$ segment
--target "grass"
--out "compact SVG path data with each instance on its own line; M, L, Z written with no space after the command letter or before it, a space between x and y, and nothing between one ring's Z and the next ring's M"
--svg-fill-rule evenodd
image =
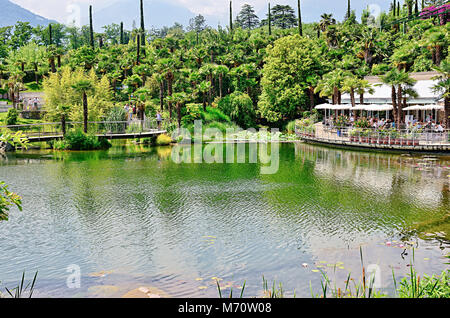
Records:
M397 284L394 271L392 271L392 278L394 283L395 293L392 297L403 298L450 298L450 269L443 271L440 275L426 276L420 277L414 267L414 248L409 274L405 277ZM351 277L351 273L348 274L344 288L337 287L325 272L321 271L322 275L321 286L321 293L315 295L310 284L311 294L312 298L384 298L389 296L376 290L374 286L375 280L375 276L368 276L364 264L362 248L360 248L360 257L362 268L362 275L358 283ZM264 298L285 298L285 292L281 283L277 285L274 281L270 288L268 282L263 275L263 284ZM220 298L224 298L218 281L217 284ZM243 298L245 283L241 291L240 298ZM229 296L232 299L232 290ZM445 257L450 259L450 254ZM297 296L294 291L294 298ZM336 265L334 268L336 272Z
M25 83L24 85L26 89L25 91L21 91L21 93L26 92L42 92L43 90L42 83L36 84L36 82L32 81L34 82Z
M42 120L30 119L24 119L20 117L19 116L17 123L17 125L21 125L36 124L43 123L45 122L41 119ZM6 112L4 113L0 113L0 126L5 125L5 122L7 114Z
M25 280L25 272L24 272L21 280L17 287L16 287L12 289L5 288L10 297L15 298L31 298L33 294L36 280L38 273L39 272L36 272L32 281L30 281L24 288Z

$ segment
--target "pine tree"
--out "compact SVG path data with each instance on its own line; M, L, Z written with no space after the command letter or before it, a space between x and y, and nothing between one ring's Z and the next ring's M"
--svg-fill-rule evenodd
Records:
M294 9L291 6L287 5L277 5L272 8L272 19L274 25L279 27L283 29L289 29L295 26L297 26L298 21L297 20Z
M258 26L260 22L258 17L255 13L254 9L251 5L247 4L244 4L236 19L236 22L244 29L252 29Z

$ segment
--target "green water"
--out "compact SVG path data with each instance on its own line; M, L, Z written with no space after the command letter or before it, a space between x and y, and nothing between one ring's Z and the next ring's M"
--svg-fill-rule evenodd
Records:
M88 297L107 296L116 297L141 286L156 287L175 297L218 297L215 278L220 278L226 294L231 285L236 292L246 282L245 296L262 296L262 278L282 284L287 296L310 297L310 283L316 292L320 291L320 273L315 271L322 264L334 281L343 283L349 272L357 281L361 272L360 247L364 248L364 265L376 264L380 267L383 290L392 292L392 268L399 278L408 271L412 256L411 244L415 251L415 263L419 272L428 274L439 273L447 266L443 257L448 251L450 236L449 214L450 208L450 158L431 160L418 157L338 150L303 144L281 144L279 150L280 159L278 172L272 175L262 175L259 163L177 164L171 160L171 147L152 148L116 143L109 151L65 153L55 153L51 151L30 151L9 155L0 160L0 178L23 197L24 212L12 211L9 221L0 224L1 249L0 258L0 288L14 286L25 269L30 277L39 269L36 296ZM74 289L67 288L68 266L74 264L81 269L81 287ZM331 267L339 261L340 269ZM93 274L104 271L103 275Z

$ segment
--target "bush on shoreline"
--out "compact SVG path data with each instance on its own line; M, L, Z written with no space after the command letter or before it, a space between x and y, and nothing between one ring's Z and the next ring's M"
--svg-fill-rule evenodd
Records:
M64 138L65 139L53 141L49 143L51 147L55 150L94 150L107 149L112 146L110 142L106 139L97 137L97 136L86 134L80 130L74 130L68 132Z

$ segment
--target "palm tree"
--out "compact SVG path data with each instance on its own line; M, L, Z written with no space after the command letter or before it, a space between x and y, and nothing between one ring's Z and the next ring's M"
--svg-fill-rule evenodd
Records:
M58 105L56 108L56 114L60 116L61 120L61 124L63 136L67 135L66 134L66 121L69 115L69 114L71 107L68 105Z
M446 33L443 27L437 26L430 29L425 32L422 38L422 44L427 47L432 54L433 63L437 66L439 66L441 62L442 56L442 52L444 47L448 46L448 32Z
M372 95L375 91L371 84L366 80L360 78L358 87L356 89L356 93L359 94L360 98L360 104L364 104L364 94L367 92Z
M209 87L210 87L208 94L209 98L209 103L211 103L212 99L214 83L214 78L216 65L212 64L204 64L199 70L199 74L205 77L207 81L211 82L210 83Z
M174 59L170 58L159 59L158 62L160 65L159 67L163 70L165 79L167 82L167 87L168 97L171 97L173 93L173 83L175 78L176 68L176 62ZM171 119L172 117L172 103L169 99L168 102L168 108L170 116Z
M359 87L360 83L359 79L353 75L347 75L344 79L342 83L342 91L350 94L350 96L352 107L356 106L355 94L355 90Z
M177 114L178 128L181 128L181 120L182 118L181 113L181 109L184 104L189 98L187 94L183 92L178 92L180 93L175 93L172 97L172 101L175 103L177 111Z
M56 73L55 58L57 54L55 45L49 45L47 49L47 57L49 62L50 68L52 73Z
M88 106L87 93L92 90L93 90L93 84L90 80L84 79L83 79L72 85L73 89L78 92L82 94L83 109L84 127L84 132L87 133L88 131Z
M223 96L223 80L225 76L229 73L229 69L227 66L223 65L218 65L215 70L215 75L217 75L219 80L219 97L222 98Z
M210 89L211 83L208 81L203 81L197 86L196 91L196 93L201 94L203 99L203 107L204 111L206 111L207 99L206 97L208 92Z
M325 13L321 15L321 20L319 24L321 31L324 32L326 31L329 25L336 24L336 21L333 17L332 19L332 14L327 14Z
M344 71L340 69L336 69L326 74L325 74L319 82L315 90L316 93L320 93L321 98L322 96L332 97L332 104L341 104L341 95L342 85L344 78Z
M408 73L403 70L399 70L394 67L381 78L384 84L391 85L391 94L392 102L394 109L394 119L397 124L398 129L403 117L403 86L412 86L416 81L410 77Z
M318 84L319 78L319 76L315 75L311 75L306 78L306 81L308 85L308 93L310 101L310 110L313 110L315 106L315 93L314 91Z
M16 108L16 102L19 98L19 93L20 91L23 87L23 78L25 74L22 72L18 70L14 69L12 69L9 76L8 80L4 83L4 88L7 88L9 92L10 98L13 104L13 108ZM17 94L17 100L16 97L16 92Z
M432 79L439 81L434 85L433 90L436 92L441 93L444 99L444 106L445 104L444 113L444 124L448 130L450 127L449 116L450 118L450 59L449 55L445 60L443 60L440 66L433 69L441 74Z

